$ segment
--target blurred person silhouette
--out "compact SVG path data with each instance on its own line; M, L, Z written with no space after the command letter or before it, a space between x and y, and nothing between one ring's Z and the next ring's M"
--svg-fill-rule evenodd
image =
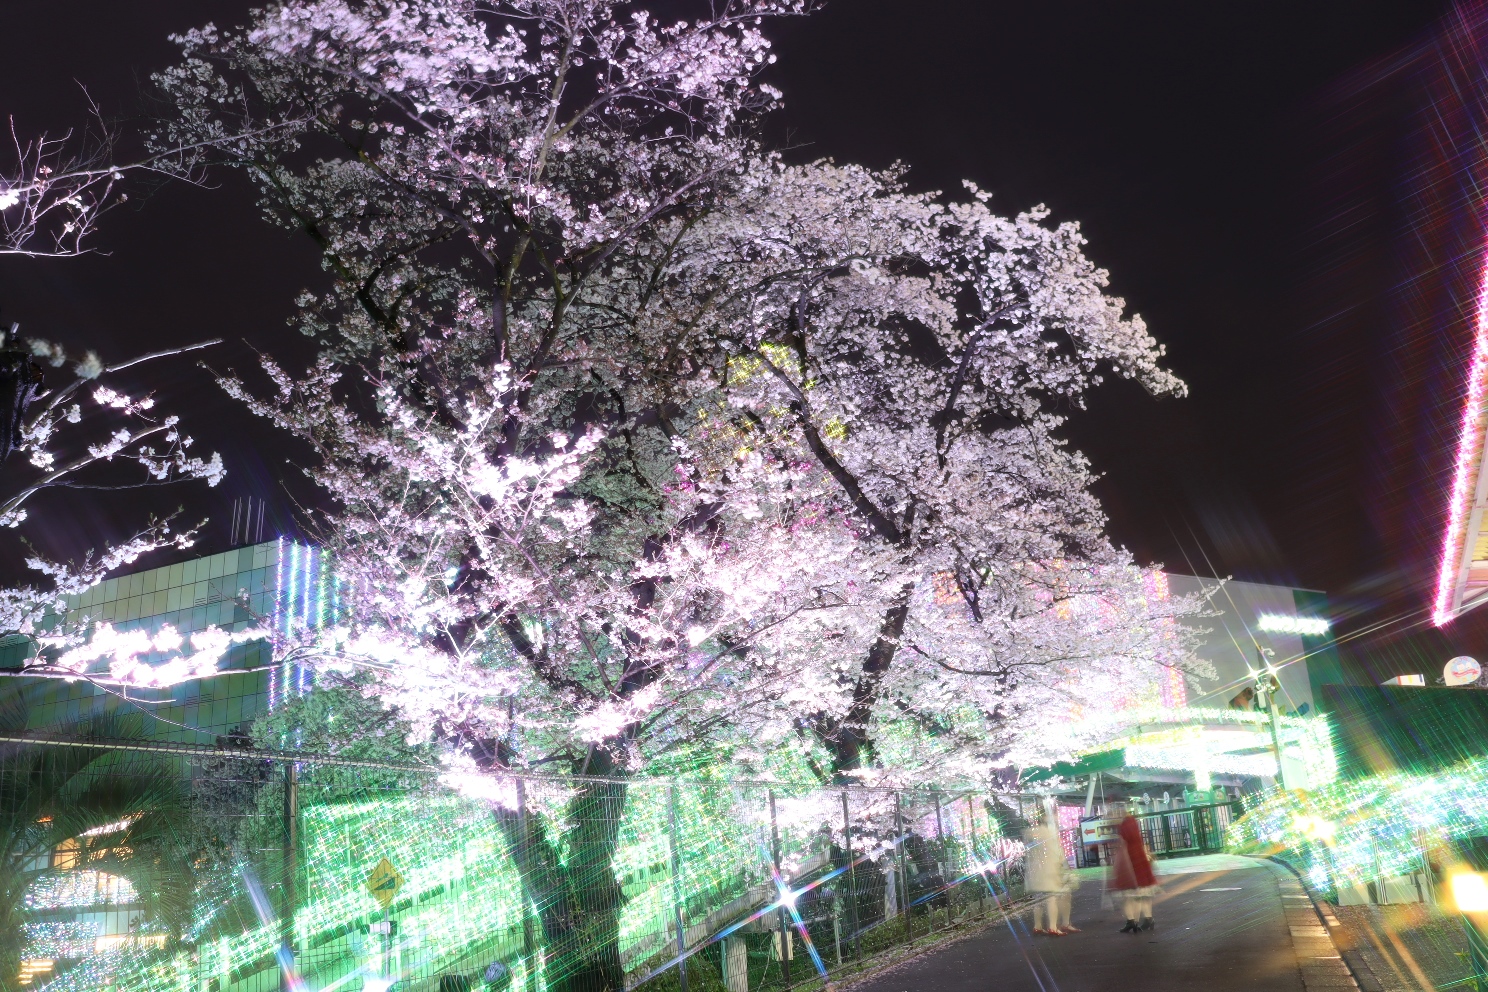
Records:
M1043 821L1025 832L1027 851L1025 863L1025 878L1027 890L1035 895L1034 911L1034 933L1058 936L1080 931L1070 923L1072 892L1077 883L1069 871L1057 825L1057 820L1052 801L1045 801ZM1042 925L1047 916L1048 928Z
M1125 804L1119 804L1112 809L1120 819L1114 853L1111 889L1121 896L1126 922L1120 932L1133 933L1153 929L1152 907L1157 885L1151 857L1143 840L1139 823Z

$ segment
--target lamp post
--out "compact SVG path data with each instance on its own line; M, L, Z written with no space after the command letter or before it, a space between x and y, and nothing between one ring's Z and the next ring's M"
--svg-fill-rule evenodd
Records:
M1255 690L1258 696L1264 700L1269 716L1269 726L1273 752L1277 769L1277 780L1285 790L1287 784L1279 736L1279 718L1275 696L1280 692L1280 685L1275 673L1275 669L1267 663L1263 655L1258 651L1261 669L1255 673Z

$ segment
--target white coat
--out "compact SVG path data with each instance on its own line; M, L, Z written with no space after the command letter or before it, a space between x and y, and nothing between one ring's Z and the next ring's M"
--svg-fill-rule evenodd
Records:
M1030 831L1025 864L1025 887L1028 892L1058 893L1068 889L1067 866L1059 834L1052 826L1040 825Z

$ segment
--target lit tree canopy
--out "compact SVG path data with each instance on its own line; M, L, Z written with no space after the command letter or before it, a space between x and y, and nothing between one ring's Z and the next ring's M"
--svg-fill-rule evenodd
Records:
M228 389L315 448L311 474L335 501L324 530L359 603L354 620L294 649L320 666L354 670L424 733L464 743L484 769L554 763L588 772L636 769L651 749L788 713L829 777L859 769L878 718L946 722L928 699L957 696L975 717L981 761L1006 753L1008 699L1037 671L1078 696L1071 658L1109 680L1141 681L1182 655L1154 650L1152 612L1129 560L1106 544L1086 462L1056 437L1062 416L1107 369L1162 393L1181 393L1140 319L1125 316L1072 224L1049 226L1043 209L1003 219L975 188L964 203L906 191L898 175L821 162L789 166L748 139L748 127L779 96L755 77L770 59L762 19L805 11L805 3L747 0L700 6L695 20L664 24L630 5L588 2L327 2L271 5L244 30L199 29L180 38L187 59L158 78L180 110L159 138L162 147L206 147L257 182L268 216L320 244L331 287L301 295L298 325L322 344L321 361L302 377L267 361L268 394L229 376ZM916 590L949 581L965 609L966 637L931 636L946 625L916 606ZM1070 608L1082 596L1107 603L1104 613Z

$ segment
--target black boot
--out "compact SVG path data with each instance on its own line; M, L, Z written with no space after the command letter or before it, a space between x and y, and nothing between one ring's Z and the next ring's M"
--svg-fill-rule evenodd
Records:
M1135 920L1127 919L1124 927L1118 932L1129 933L1134 933L1139 932L1140 928Z
M1154 917L1149 916L1144 919L1140 927L1140 930L1145 931L1151 931L1155 925Z

